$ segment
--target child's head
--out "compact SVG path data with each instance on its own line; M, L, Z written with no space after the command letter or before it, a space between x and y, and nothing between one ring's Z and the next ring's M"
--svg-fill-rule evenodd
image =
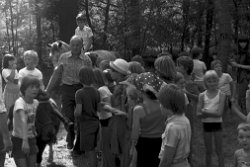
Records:
M195 59L201 59L202 57L202 52L201 48L195 47L191 50L191 52L192 58Z
M109 62L111 61L107 60L103 60L98 64L98 68L99 68L103 71L107 69L110 69Z
M144 68L143 67L140 63L135 61L131 61L130 63L129 61L129 70L131 73L135 73L139 74L145 72Z
M38 65L39 59L37 52L33 50L28 50L24 52L23 57L25 65L26 66L28 70L32 70Z
M82 12L80 12L76 17L76 22L80 29L82 29L86 23L87 21L85 14Z
M2 68L11 68L15 65L16 67L16 60L14 56L15 55L9 54L5 54L3 58L3 63L2 61L3 65L2 63Z
M238 141L242 148L248 150L250 149L250 123L242 123L240 124L239 124L237 129L238 131Z
M143 58L139 55L134 55L136 56L132 57L131 61L135 61L138 62L143 66L144 66L144 62Z
M184 89L185 87L185 80L183 74L179 72L178 71L175 79L175 83L179 88Z
M161 105L164 109L171 110L172 113L175 114L179 114L179 115L184 113L186 108L185 101L185 96L183 91L175 85L173 84L168 84L163 87L158 94L158 98L161 104ZM166 111L165 110L161 110L164 112ZM167 113L163 113L165 114Z
M160 78L161 78L167 82L170 81L170 82L174 81L174 79L176 76L176 71L177 73L174 61L168 56L162 56L160 57L159 57L155 60L154 65L156 71Z
M142 95L136 88L136 87L129 85L131 86L127 86L126 89L126 93L128 100L127 98L128 102L128 105L132 107L136 105L137 104L141 103L143 101L142 99Z
M178 58L177 59L177 67L178 71L182 73L183 74L191 75L191 72L192 74L194 64L192 58L191 58L187 56L182 56Z
M129 68L129 64L126 60L119 58L113 61L110 61L109 66L110 64L110 73L113 80L116 81L120 82L121 81L129 74L130 74Z
M92 68L84 66L84 67L81 68L79 72L79 79L81 84L89 86L93 84L95 81L95 76Z
M98 88L104 86L105 84L105 78L103 72L98 68L96 68L93 70L94 74L95 84Z
M30 96L34 98L36 97L40 88L40 81L38 79L34 77L27 76L23 78L21 82L20 88L20 92L21 92L23 96Z
M211 62L211 68L216 71L218 75L221 75L222 73L222 62L219 60L215 60Z
M214 89L218 89L218 85L219 79L218 75L215 70L209 70L205 73L204 78L204 84L206 88L206 89L210 90Z

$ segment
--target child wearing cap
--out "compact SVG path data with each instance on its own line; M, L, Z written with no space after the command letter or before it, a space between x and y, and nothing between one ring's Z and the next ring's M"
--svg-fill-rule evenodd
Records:
M235 151L234 156L234 167L246 167L250 166L250 123L242 123L240 124L239 124L237 129L238 131L238 141L241 147L241 148Z
M136 76L135 80L134 85L138 91L142 94L142 102L134 107L133 112L133 121L131 139L132 137L132 143L135 147L137 152L137 167L143 167L148 166L153 167L157 167L159 164L158 153L159 155L161 144L161 136L164 131L165 123L164 125L165 119L164 115L162 115L159 102L157 99L157 95L162 85L163 81L153 74L153 73L148 72L142 73Z

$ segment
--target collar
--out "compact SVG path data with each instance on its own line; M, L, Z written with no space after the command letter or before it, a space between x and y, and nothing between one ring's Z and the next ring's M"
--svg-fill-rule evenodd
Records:
M176 114L173 115L166 120L166 124L167 124L174 121L182 119L184 115L184 113L180 115Z

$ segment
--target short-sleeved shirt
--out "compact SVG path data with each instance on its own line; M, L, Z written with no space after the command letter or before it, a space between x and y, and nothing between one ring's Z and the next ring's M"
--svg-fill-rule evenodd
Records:
M86 47L89 41L88 40L93 37L93 33L90 27L86 26L85 25L81 31L79 27L78 26L75 30L75 34L76 36L80 36L83 40L83 46Z
M22 119L20 116L20 110L23 110L25 117L25 118L27 125L27 137L29 138L33 138L36 136L35 123L35 119L36 111L39 103L35 98L31 104L25 102L23 98L21 97L20 97L16 100L13 113L13 130L12 135L19 138L23 138L23 134L26 132L23 132L22 126Z
M2 75L6 83L8 82L7 78L9 77L12 71L12 69L8 69L4 68L2 71ZM14 79L18 79L18 72L19 71L15 70L15 75Z
M163 134L162 135L162 144L161 149L159 154L159 158L162 159L163 157L166 146L172 147L176 148L176 152L174 157L173 159L173 163L177 163L185 161L189 155L190 151L191 132L191 128L190 123L185 114L181 114L183 115L173 115L172 117L168 118L165 130Z
M227 73L223 73L221 77L219 79L219 86L218 86L221 91L222 92L226 95L229 95L230 96L232 92L231 92L230 88L230 84L233 80L231 76L229 76L231 75Z
M112 94L108 88L107 86L103 86L98 89L98 90L100 94L101 103L102 102L104 102L102 101L106 98L111 98ZM108 112L104 110L100 111L98 115L100 120L102 119L106 119L112 116L112 113Z
M59 64L61 64L63 65L62 82L64 84L71 85L76 84L80 84L79 78L78 76L80 69L84 66L92 67L92 62L88 55L82 55L78 57L73 57L70 51L61 55L60 59L59 60Z
M18 74L19 76L19 83L21 83L22 79L23 78L27 76L33 77L38 79L39 80L43 80L43 75L42 73L39 69L35 68L33 69L35 70L29 70L25 67L21 69Z
M79 121L94 120L98 120L97 112L99 101L100 103L100 96L98 90L93 87L89 86L84 86L83 88L78 90L75 95L76 104L81 104L82 106L82 113L79 119L81 120Z
M248 154L242 149L238 149L240 150L236 150L234 154L234 160L235 166L237 163L237 167L250 167L250 154Z
M197 59L194 59L193 61L194 65L193 68L193 72L195 75L194 81L203 81L204 71L208 70L207 69L207 68L204 62L201 61Z

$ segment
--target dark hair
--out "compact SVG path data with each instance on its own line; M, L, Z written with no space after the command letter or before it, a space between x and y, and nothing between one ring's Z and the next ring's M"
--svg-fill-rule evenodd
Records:
M3 70L5 68L9 68L9 61L11 61L15 60L15 57L11 54L5 54L3 58L2 66Z
M131 61L134 61L139 62L143 67L145 63L144 62L143 58L139 55L134 55L136 56L132 57Z
M98 65L99 68L104 71L104 70L109 69L110 69L109 61L110 62L109 60L102 60Z
M37 78L29 76L27 76L23 78L21 82L20 88L20 92L21 92L23 96L25 96L25 92L28 87L33 86L40 87L40 82Z
M92 62L92 66L95 67L97 66L97 61L98 55L95 53L89 53L88 55Z
M90 86L90 85L94 83L95 79L94 77L94 73L92 69L93 68L87 67L82 67L79 72L79 79L82 84Z
M129 62L129 70L131 73L135 73L139 74L145 72L145 70L141 64L142 63L140 63L136 61L133 61Z
M168 84L163 87L158 94L158 98L160 102L164 108L171 109L173 113L177 114L181 114L185 112L186 108L185 97L184 93L181 88L179 88L174 84Z
M95 84L99 87L100 87L105 85L105 78L103 72L98 68L96 68L93 70L94 74Z
M192 58L191 58L187 56L180 56L182 57L177 58L177 65L182 65L185 69L188 75L192 75L190 74L192 73L194 64Z
M157 98L155 94L151 91L149 90L145 90L144 92L147 97L152 100L157 100Z
M202 52L201 48L195 47L191 50L191 55L193 59L197 59L200 55Z

